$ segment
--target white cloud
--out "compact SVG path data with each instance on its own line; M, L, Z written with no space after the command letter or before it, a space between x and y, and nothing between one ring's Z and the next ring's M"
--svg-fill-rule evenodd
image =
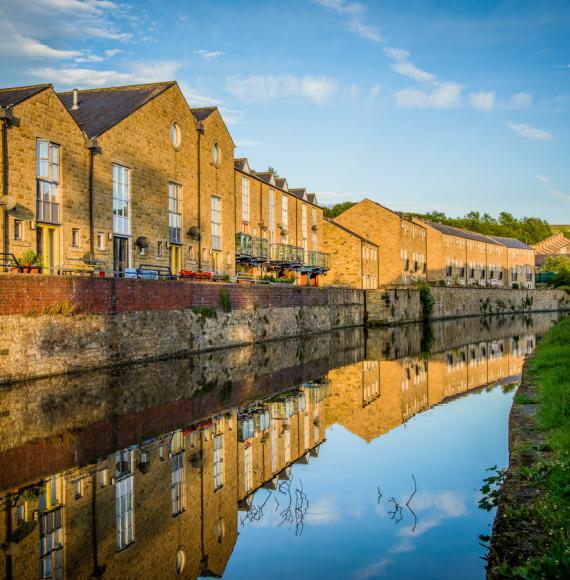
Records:
M433 74L418 68L413 63L406 61L398 61L390 65L392 69L396 72L401 75L406 76L420 82L433 82L437 79Z
M320 106L330 104L338 89L337 83L332 79L324 77L314 77L310 76L298 77L291 75L275 75L271 76L251 75L245 78L231 77L227 80L227 90L234 96L245 101L263 101L294 97L304 99Z
M45 59L54 60L67 59L80 56L81 52L73 50L65 50L57 49L35 39L21 34L17 31L12 23L3 19L3 15L0 12L0 52L4 57L9 56L40 60Z
M463 86L452 82L441 82L431 90L408 89L404 89L394 92L394 98L397 106L403 108L433 108L444 109L457 107L461 105Z
M476 93L471 93L469 97L470 99L470 105L475 109L482 112L489 112L493 110L495 105L495 91L481 91Z
M324 8L329 9L345 17L348 30L364 39L372 41L376 43L380 43L384 41L379 31L379 28L366 22L366 7L359 2L344 0L313 0L314 3Z
M223 52L219 51L210 51L202 49L198 50L193 53L195 54L206 60L210 60L218 58L224 54Z
M516 109L521 109L529 107L532 104L533 98L531 94L523 92L513 94L510 100L510 107Z
M370 564L354 572L353 577L358 580L367 580L371 578L376 578L385 574L388 567L394 560L391 558L384 557L378 561Z
M566 202L570 202L570 195L562 192L557 189L546 176L540 175L536 175L537 179L542 183L549 192L553 196Z
M328 525L337 522L340 518L340 512L337 498L330 496L324 496L317 501L316 503L312 504L306 518L308 523L312 525Z
M376 82L369 90L369 98L372 100L378 98L381 92L382 88L381 84L377 83Z
M135 83L155 82L174 79L180 63L165 61L161 62L140 63L136 62L131 64L130 69L126 71L108 70L98 70L90 68L68 68L38 67L31 70L30 74L41 80L53 82L59 87L92 88L122 84Z
M507 122L506 125L509 128L525 139L543 141L548 141L552 140L552 135L548 131L541 129L532 127L526 124L522 123L517 123Z
M123 52L121 49L107 49L109 50L105 50L104 53L107 58L112 58Z
M409 59L410 53L408 50L400 48L390 47L385 47L384 52L388 58L397 61L405 61Z

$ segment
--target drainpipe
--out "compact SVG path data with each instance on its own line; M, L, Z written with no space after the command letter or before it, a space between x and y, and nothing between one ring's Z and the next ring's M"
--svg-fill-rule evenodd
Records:
M204 126L202 122L198 122L196 124L198 133L197 144L198 149L197 158L197 177L198 209L198 229L199 233L198 242L198 270L201 271L202 265L202 236L201 213L201 137L204 132Z
M2 123L2 166L3 172L2 195L6 197L9 193L9 183L8 146L8 127L13 118L12 110L7 107L0 107L0 120ZM3 212L3 253L9 253L9 222L8 211L4 205Z
M90 232L89 247L90 259L94 259L95 245L94 238L95 240L94 223L94 155L100 152L96 137L94 137L88 141L87 146L89 153L89 226Z

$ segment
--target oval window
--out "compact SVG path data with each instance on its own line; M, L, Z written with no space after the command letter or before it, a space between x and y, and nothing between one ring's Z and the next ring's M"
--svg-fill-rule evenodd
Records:
M171 143L175 149L179 149L181 145L182 137L181 131L179 126L176 122L172 122L170 133L171 135Z
M183 571L185 567L186 559L185 553L183 549L181 548L180 547L176 555L176 572L179 576Z
M214 165L218 168L221 164L222 156L221 150L218 144L219 143L214 143L212 151L212 156Z

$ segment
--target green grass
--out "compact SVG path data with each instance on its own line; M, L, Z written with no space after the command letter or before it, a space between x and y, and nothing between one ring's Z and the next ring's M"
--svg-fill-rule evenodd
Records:
M520 469L521 475L535 484L540 491L531 508L532 519L537 522L544 533L540 543L541 555L530 560L524 567L500 570L506 577L525 578L570 578L570 317L566 317L553 327L538 346L535 356L530 363L531 376L538 386L539 400L538 424L540 429L546 432L548 444L543 447L546 452L534 466Z

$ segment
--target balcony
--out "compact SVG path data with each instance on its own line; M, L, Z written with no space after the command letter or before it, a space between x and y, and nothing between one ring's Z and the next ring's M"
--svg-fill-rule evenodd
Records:
M36 206L37 210L36 215L36 220L41 223L58 224L60 223L59 208L59 203L47 201L43 201L38 199Z
M317 251L305 251L304 254L304 261L302 269L305 271L320 273L330 270L330 254L325 253Z
M242 233L236 233L236 261L244 263L258 263L267 262L269 255L269 246L267 240Z
M304 252L303 248L298 247L286 244L272 244L270 250L270 262L274 265L290 267L292 269L297 269L303 265L304 259Z

